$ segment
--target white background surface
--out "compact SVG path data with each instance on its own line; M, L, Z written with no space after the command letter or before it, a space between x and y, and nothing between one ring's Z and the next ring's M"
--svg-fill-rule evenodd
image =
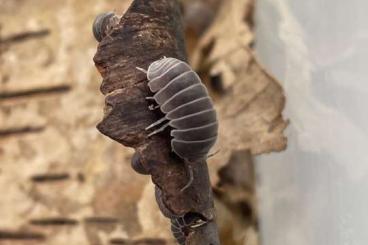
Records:
M288 148L285 152L259 156L256 161L259 179L258 190L260 205L262 245L368 245L368 53L368 0L258 0L256 19L257 27L257 51L260 61L283 83L288 105L283 115L291 121L286 133L288 137Z

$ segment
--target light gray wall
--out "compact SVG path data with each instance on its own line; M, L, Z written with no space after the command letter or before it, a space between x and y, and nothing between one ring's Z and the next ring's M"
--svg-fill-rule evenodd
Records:
M260 204L262 245L368 245L368 53L368 0L257 0L257 11L256 15L257 31L256 35L258 56L262 63L281 81L286 93L287 105L284 116L290 120L290 125L287 131L288 139L288 149L284 152L261 156L256 159L259 178L258 193Z

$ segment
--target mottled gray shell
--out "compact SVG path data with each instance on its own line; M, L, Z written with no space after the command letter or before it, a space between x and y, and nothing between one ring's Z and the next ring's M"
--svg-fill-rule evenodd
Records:
M154 94L153 98L159 106L172 128L171 133L172 138L171 143L172 150L179 156L184 159L191 160L197 160L207 157L208 152L215 143L217 138L218 124L215 110L206 88L202 83L199 77L191 68L187 63L174 58L164 58L152 63L148 68L147 75L149 88Z
M104 34L102 33L103 31L103 26L108 24L106 22L110 20L108 19L115 15L114 14L113 12L106 12L108 13L103 13L97 16L94 21L92 30L95 38L98 42L101 42L103 38Z

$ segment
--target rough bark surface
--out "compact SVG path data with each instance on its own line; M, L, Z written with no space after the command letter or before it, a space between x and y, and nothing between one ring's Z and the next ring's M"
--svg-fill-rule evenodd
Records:
M188 172L183 161L171 153L170 142L171 138L167 132L148 138L148 133L145 128L163 116L155 112L148 110L149 102L144 98L150 95L145 74L137 70L136 67L147 69L150 63L163 57L174 57L182 60L186 60L185 48L181 15L178 1L166 0L151 1L147 0L135 0L121 19L120 23L107 33L99 45L98 50L94 58L95 63L103 78L101 90L106 97L106 104L105 115L102 121L98 124L98 128L102 133L128 147L134 147L140 158L142 165L151 176L154 183L161 191L162 202L175 217L184 217L188 212L204 218L209 222L197 229L192 229L188 235L186 244L219 244L217 230L214 220L215 215L207 165L203 162L192 163L194 180L191 186L183 192L179 191L188 181Z

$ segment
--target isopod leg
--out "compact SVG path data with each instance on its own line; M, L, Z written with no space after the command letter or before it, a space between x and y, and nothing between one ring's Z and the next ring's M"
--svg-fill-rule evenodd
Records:
M164 117L162 118L148 126L148 127L145 128L145 130L148 130L158 125L167 120L166 117Z
M158 105L151 104L150 106L149 104L149 108L148 106L149 110L153 110L152 111L157 109L161 107Z
M182 192L186 190L186 189L190 187L194 179L193 172L193 170L191 166L187 163L185 163L185 164L187 168L187 170L189 174L189 178L188 182L180 191Z
M158 129L149 134L148 137L150 137L156 134L165 130L165 128L166 128L168 127L170 122L169 122L165 124ZM165 120L167 119L165 118L164 118Z
M146 74L147 74L147 70L144 69L139 67L136 67L137 70L142 72Z

